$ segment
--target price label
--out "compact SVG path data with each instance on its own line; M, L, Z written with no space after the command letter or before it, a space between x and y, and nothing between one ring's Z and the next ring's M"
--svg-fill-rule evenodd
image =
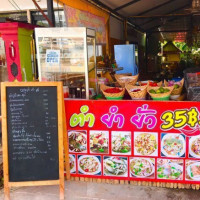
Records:
M174 128L174 129L178 129L182 128L186 126L190 126L188 127L193 128L198 124L200 124L199 117L199 111L196 109L198 108L192 108L188 110L175 110L174 112L170 111L164 112L161 117L161 119L163 122L161 125L161 129L164 130L168 130Z

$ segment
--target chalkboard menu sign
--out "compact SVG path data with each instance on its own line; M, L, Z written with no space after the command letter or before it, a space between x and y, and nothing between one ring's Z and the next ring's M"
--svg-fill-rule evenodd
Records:
M4 163L5 167L3 171L7 171L9 177L4 177L8 183L29 182L45 183L43 181L55 181L51 184L56 183L60 184L59 180L61 175L60 169L63 169L63 140L62 136L63 132L63 121L62 85L58 81L57 83L2 83L1 87L2 103L3 141L3 150L5 150ZM51 182L47 182L49 186Z
M7 113L8 135L9 171L9 180L14 182L19 181L53 180L58 180L59 178L58 144L57 105L57 87L9 87L6 89L7 103Z

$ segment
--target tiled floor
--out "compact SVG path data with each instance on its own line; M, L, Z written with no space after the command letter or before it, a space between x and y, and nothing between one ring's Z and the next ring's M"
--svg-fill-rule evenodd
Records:
M68 200L190 200L195 200L199 199L199 191L192 190L172 189L152 187L143 186L123 185L115 185L103 183L85 182L67 181L69 182L65 182L65 199ZM58 192L59 192L58 186L41 186L39 187L26 187L15 189L11 192L11 200L59 200ZM0 192L0 200L3 200L3 189Z

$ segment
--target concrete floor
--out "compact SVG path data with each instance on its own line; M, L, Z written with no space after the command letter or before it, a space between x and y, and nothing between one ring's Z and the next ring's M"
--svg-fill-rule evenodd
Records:
M103 183L86 182L68 181L65 184L65 199L68 200L190 200L195 200L200 199L200 191L191 190L173 189L161 188L144 186L122 185L115 185ZM58 190L58 186L42 186L38 187L24 187L15 189L11 191L11 200L59 200ZM0 192L0 200L3 200L3 189Z

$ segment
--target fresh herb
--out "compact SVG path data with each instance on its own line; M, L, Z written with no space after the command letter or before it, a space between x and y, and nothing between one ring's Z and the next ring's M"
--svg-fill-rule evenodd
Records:
M130 152L129 151L129 150L125 148L126 149L122 149L121 152L124 153Z
M159 179L160 178L164 178L164 175L162 174L158 174Z
M160 172L164 169L161 167L156 171Z
M104 149L102 148L99 149L100 152L104 152Z
M170 168L175 170L177 168L174 167L172 167Z

